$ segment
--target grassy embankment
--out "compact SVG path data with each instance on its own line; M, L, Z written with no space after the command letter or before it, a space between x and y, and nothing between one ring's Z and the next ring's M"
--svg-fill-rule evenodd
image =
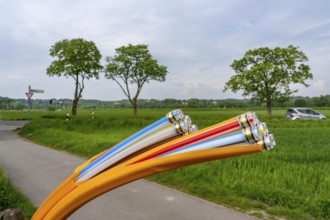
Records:
M267 121L269 129L275 136L277 143L276 148L270 152L233 158L195 165L149 177L153 180L203 198L261 216L265 212L272 215L283 216L290 219L330 219L330 143L329 139L330 129L330 120L314 121L284 121L285 110L273 110L273 118L269 119L266 115L264 110L256 110L261 121ZM60 150L64 150L90 157L116 143L138 130L164 116L167 111L162 109L160 110L140 110L138 118L133 118L131 110L105 110L95 111L95 120L91 119L91 111L79 111L77 117L66 123L65 118L65 113L61 112L52 113L32 112L33 120L20 131L21 135L34 141ZM205 127L243 113L244 109L220 109L216 110L184 110L200 128ZM321 112L330 118L330 109L322 109ZM15 118L15 113L11 115L3 113L6 117Z
M25 217L25 219L31 219L32 216L36 209L28 199L24 196L15 188L14 188L6 178L3 172L0 169L0 212L9 208L18 208L24 213Z

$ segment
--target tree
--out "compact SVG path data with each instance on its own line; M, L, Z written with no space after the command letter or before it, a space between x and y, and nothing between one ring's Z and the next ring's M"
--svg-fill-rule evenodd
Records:
M191 98L193 99L189 99L187 102L187 107L190 108L198 108L199 106L199 100L196 98Z
M16 101L15 103L14 101L13 108L16 110L23 110L24 108L24 104L22 102Z
M231 66L235 73L225 85L224 91L231 90L234 92L241 90L243 96L250 96L254 99L261 102L266 103L268 116L271 116L271 107L273 102L282 102L287 101L292 94L299 90L290 90L290 84L298 83L308 87L305 80L314 78L308 65L302 63L308 61L308 59L306 55L296 47L290 45L286 48L278 48L272 49L265 47L247 51L242 59L234 60Z
M47 75L52 76L64 76L67 78L71 77L75 80L75 85L74 98L72 102L72 109L71 111L72 115L76 115L78 102L82 96L82 93L85 87L84 81L94 77L97 79L99 78L99 73L103 68L100 64L101 56L100 52L96 46L93 41L86 41L80 38L68 40L66 39L58 42L53 45L50 50L50 56L54 57L55 59L47 69Z
M116 53L114 57L107 57L106 60L108 63L105 68L106 73L105 76L106 78L114 80L118 84L129 101L132 105L134 110L134 115L137 116L138 98L144 84L149 82L153 80L161 82L165 81L167 72L167 67L159 65L157 61L153 58L148 49L148 45L133 45L129 44L128 46L123 46L116 49ZM133 95L132 90L136 90L135 91Z
M294 101L294 106L297 107L306 107L307 105L306 104L306 100L304 99L298 99Z

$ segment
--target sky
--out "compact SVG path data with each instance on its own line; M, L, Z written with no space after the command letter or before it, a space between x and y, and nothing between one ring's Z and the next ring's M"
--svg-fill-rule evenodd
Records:
M102 64L106 64L105 56L114 56L116 48L130 44L147 44L150 52L159 64L167 66L168 70L166 81L161 83L155 81L145 84L139 97L145 99L163 99L167 98L184 99L196 98L209 99L242 98L241 93L223 92L224 84L235 74L229 65L235 60L242 58L246 51L262 47L286 47L290 45L298 46L309 58L308 64L314 76L312 80L308 80L309 87L295 85L291 87L299 90L298 95L311 97L330 94L330 60L330 1L326 0L170 0L157 1L151 0L70 0L54 0L50 1L38 0L0 0L0 96L14 98L24 98L30 84L33 89L42 89L46 92L32 95L34 99L73 98L74 82L72 78L58 77L50 77L45 73L53 58L48 54L51 46L64 39L82 38L95 43L102 55ZM107 79L101 74L99 80L93 79L87 81L83 95L83 99L116 100L127 99L116 83Z

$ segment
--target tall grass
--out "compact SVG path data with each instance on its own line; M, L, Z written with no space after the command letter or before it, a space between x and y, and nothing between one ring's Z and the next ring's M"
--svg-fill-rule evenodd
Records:
M72 117L66 122L66 113L62 112L54 112L51 114L44 112L44 116L36 117L20 131L20 134L38 143L50 146L56 149L69 151L79 155L91 157L103 150L107 149L130 135L158 119L159 118L164 116L164 112L157 112L154 110L146 110L140 113L138 118L134 117L131 110L101 110L95 112L93 120L90 113L93 111L81 111L77 117Z
M278 110L274 112L274 117L270 119L262 112L258 112L259 117L268 124L270 130L275 136L277 143L276 148L270 152L211 162L184 168L160 174L151 178L152 179L199 196L221 203L248 208L253 208L253 203L243 205L237 198L247 198L265 203L271 207L262 207L270 213L286 216L293 219L312 218L330 218L330 143L329 139L330 129L330 121L285 121L283 117L285 111ZM324 111L329 117L329 111ZM255 204L257 208L261 204Z
M36 209L28 199L20 193L17 189L13 187L9 181L6 178L3 172L0 169L0 212L10 208L19 208L24 214L25 218L30 220L32 216Z
M255 110L262 121L266 121L270 131L275 135L277 145L274 150L258 154L226 159L191 166L155 175L151 179L187 192L216 202L243 210L266 210L269 214L282 215L290 219L330 219L330 120L310 121L288 121L284 119L285 109L274 109L272 119L267 116L265 111ZM45 112L36 117L20 131L21 135L35 141L58 149L65 150L89 157L111 146L133 133L162 117L168 111L163 110L140 110L138 119L133 117L131 110L111 110L95 111L95 119L91 119L91 111L80 111L77 117L67 122L63 111L50 114ZM214 110L184 109L185 113L190 115L195 123L201 128L214 124L248 111L247 109L221 109ZM330 118L330 109L322 109L321 112Z

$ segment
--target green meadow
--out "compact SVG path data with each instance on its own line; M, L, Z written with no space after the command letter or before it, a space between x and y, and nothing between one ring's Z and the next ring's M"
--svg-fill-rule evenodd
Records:
M249 111L257 112L259 119L267 123L270 133L274 134L277 145L272 151L198 164L148 177L149 179L208 200L249 213L262 218L271 218L284 217L288 219L330 219L330 108L318 109L329 118L327 120L313 121L285 121L284 116L286 109L274 109L272 118L267 117L265 110L241 109L183 109L184 113L190 115L193 121L200 129ZM66 111L56 112L32 111L32 121L18 131L21 136L46 146L84 156L90 157L112 146L130 135L164 116L171 109L140 109L136 119L133 115L132 110L126 109L110 109L106 110L94 110L96 118L92 119L92 110L79 110L78 115L66 122ZM27 117L27 112L15 111L0 112L3 119L19 119Z

